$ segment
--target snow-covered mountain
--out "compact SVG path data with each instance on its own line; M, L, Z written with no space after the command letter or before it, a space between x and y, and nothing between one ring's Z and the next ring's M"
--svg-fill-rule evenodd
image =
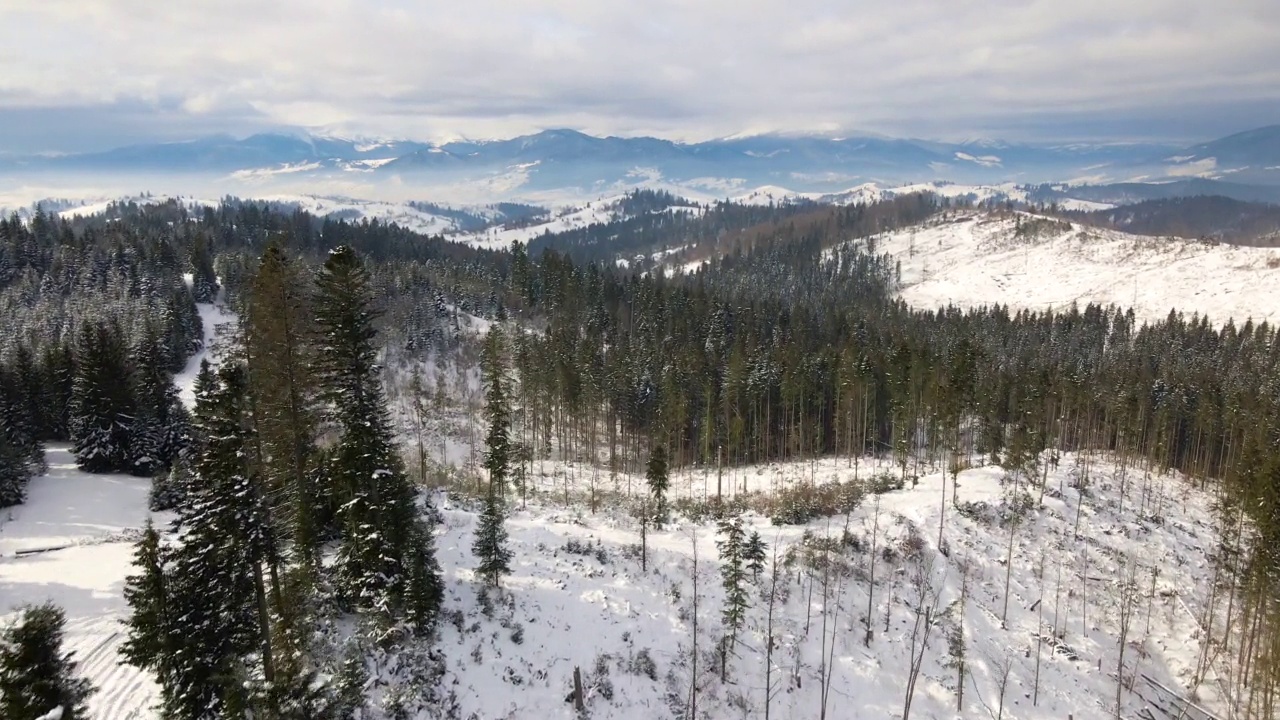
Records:
M92 153L0 158L0 177L25 178L71 174L203 176L245 182L291 181L384 183L404 187L492 182L505 197L574 187L587 194L657 181L678 185L721 185L743 189L771 184L802 192L832 193L867 182L894 185L931 181L977 184L1064 182L1114 183L1119 181L1200 178L1223 180L1249 185L1280 185L1280 129L1278 125L1188 147L1153 144L1022 144L985 140L956 143L863 136L835 138L773 134L685 143L650 137L596 137L573 130L555 129L504 140L446 142L372 141L297 134L259 134L240 139L220 135L187 142L144 144Z

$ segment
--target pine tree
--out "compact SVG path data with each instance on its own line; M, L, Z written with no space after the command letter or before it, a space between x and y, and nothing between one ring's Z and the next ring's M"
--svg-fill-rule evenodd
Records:
M743 558L746 562L747 570L751 572L755 582L759 581L760 575L764 569L767 558L767 546L758 531L752 531L743 549Z
M374 611L386 625L403 615L413 617L420 626L433 622L443 591L431 541L431 533L416 505L414 489L406 476L395 448L377 361L375 312L368 273L359 257L347 246L332 251L318 278L315 302L316 320L321 336L317 363L324 396L340 432L330 465L327 491L336 502L342 534L334 569L341 597L358 608Z
M123 595L131 610L129 617L125 619L126 637L120 651L126 663L142 669L151 670L160 681L163 706L170 707L171 701L168 696L172 689L171 675L172 647L181 628L168 613L169 592L165 569L166 556L158 532L149 521L140 540L135 545L133 564L138 572L126 577Z
M501 499L497 497L492 487L487 495L484 508L478 523L473 544L473 551L480 563L476 572L486 583L498 587L502 577L510 572L510 562L513 554L507 546L508 535L505 526L505 515Z
M23 388L23 383L18 370L9 370L0 364L0 509L18 504L25 500L27 484L34 471L43 461L43 450Z
M495 325L489 332L485 340L482 361L486 384L486 413L489 425L486 441L484 464L489 474L491 488L489 492L504 496L510 474L511 447L510 442L510 416L509 399L503 357L503 340L500 327Z
M73 659L74 653L62 651L65 615L62 609L51 604L23 608L15 623L5 629L0 638L0 716L8 720L36 720L61 707L61 720L84 720L88 717L86 701L96 691L88 680L76 677L76 663Z
M655 508L654 513L654 526L660 530L667 519L667 508L666 493L669 487L666 447L658 443L651 451L647 466L646 477L649 489L654 499Z
M478 524L472 549L480 563L476 573L488 583L497 588L502 576L510 572L511 551L507 547L507 534L502 496L509 473L509 418L502 357L502 339L500 329L495 325L485 340L483 366L488 386L486 412L489 422L485 466L489 473L489 485L484 508Z

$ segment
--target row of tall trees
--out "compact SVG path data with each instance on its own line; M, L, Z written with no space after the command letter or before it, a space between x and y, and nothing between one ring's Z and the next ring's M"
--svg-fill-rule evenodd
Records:
M429 508L423 508L398 456L381 380L374 299L364 261L349 247L333 251L314 280L278 247L267 249L245 296L244 330L237 352L215 371L205 365L198 380L189 468L168 542L151 528L139 542L126 596L132 609L126 655L130 663L154 672L162 688L162 712L174 718L244 717L303 718L349 716L363 700L363 692L343 693L341 683L318 682L317 675L342 675L339 659L322 645L317 624L329 606L366 624L380 645L389 647L432 628L443 594L433 548ZM335 562L320 563L321 548L335 542Z

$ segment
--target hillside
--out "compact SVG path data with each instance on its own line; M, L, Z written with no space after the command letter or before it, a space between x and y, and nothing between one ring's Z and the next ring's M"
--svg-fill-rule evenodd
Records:
M1173 308L1187 316L1197 312L1215 323L1274 320L1280 317L1280 300L1272 290L1280 280L1280 251L1264 248L1234 247L1181 239L1139 236L1023 215L963 213L876 239L876 252L890 252L901 264L901 296L909 303L926 309L952 304L962 307L997 304L1040 310L1092 302L1133 308L1138 317L1148 320L1164 319Z
M557 464L538 475L532 501L508 520L516 568L498 595L481 601L470 546L477 515L466 501L443 501L438 545L448 587L441 641L458 717L574 717L566 698L575 666L583 671L589 718L678 717L696 683L700 711L711 717L762 717L765 700L769 597L773 589L771 717L818 717L824 668L831 667L828 713L849 718L899 717L910 672L913 632L923 639L915 610L928 608L932 617L912 717L950 717L956 701L955 633L963 631L967 672L963 716L982 716L1005 703L1004 716L1029 719L1108 716L1115 696L1121 599L1128 598L1131 620L1124 672L1125 716L1144 708L1167 710L1148 717L1173 718L1178 706L1161 688L1196 696L1211 710L1219 701L1221 678L1214 667L1197 682L1199 615L1208 601L1214 538L1211 498L1179 479L1115 466L1098 457L1068 454L1046 471L1042 506L1030 500L1041 491L1025 484L1017 493L998 467L979 467L960 473L958 488L939 471L926 471L915 485L864 498L850 513L800 526L777 527L748 511L747 531L759 531L776 557L776 588L771 563L748 587L750 609L722 681L717 656L723 600L714 522L684 518L648 535L647 571L641 568L639 525L624 509L627 478L600 490L614 499L592 514L586 502L566 509L555 499L564 491L582 499L587 475ZM131 537L146 518L146 481L79 475L62 447L50 450L51 472L33 483L32 498L0 527L0 585L14 602L60 601L69 611L69 642L100 691L91 705L99 718L146 718L156 689L147 677L116 662ZM819 462L764 466L734 473L727 486L743 505L767 512L774 493L858 476L842 458ZM683 506L707 496L707 476L684 472L672 485ZM1007 521L1013 497L1024 498L1016 528ZM1006 617L1006 559L1012 557ZM1118 580L1136 578L1125 596ZM867 478L875 463L861 462L860 473ZM864 644L869 607L872 641ZM944 511L944 543L936 544Z

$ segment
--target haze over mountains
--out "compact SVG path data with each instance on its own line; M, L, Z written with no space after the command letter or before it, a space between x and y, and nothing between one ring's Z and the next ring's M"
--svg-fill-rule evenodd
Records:
M142 144L86 153L0 156L0 177L26 184L137 178L217 181L223 189L292 187L319 190L338 184L358 187L371 196L389 188L412 193L421 188L470 188L475 196L496 199L521 198L554 191L601 192L634 186L667 184L718 197L766 184L804 192L834 192L868 182L892 185L923 182L1101 185L1164 183L1163 187L1136 186L1104 193L1098 201L1114 201L1118 193L1135 199L1193 194L1220 194L1244 200L1280 201L1280 125L1264 127L1188 146L1156 143L1010 143L994 140L951 142L864 136L839 138L773 134L682 143L651 137L598 137L562 128L502 140L460 141L437 144L404 140L373 141L298 133L265 133L239 138L221 134L184 142Z

